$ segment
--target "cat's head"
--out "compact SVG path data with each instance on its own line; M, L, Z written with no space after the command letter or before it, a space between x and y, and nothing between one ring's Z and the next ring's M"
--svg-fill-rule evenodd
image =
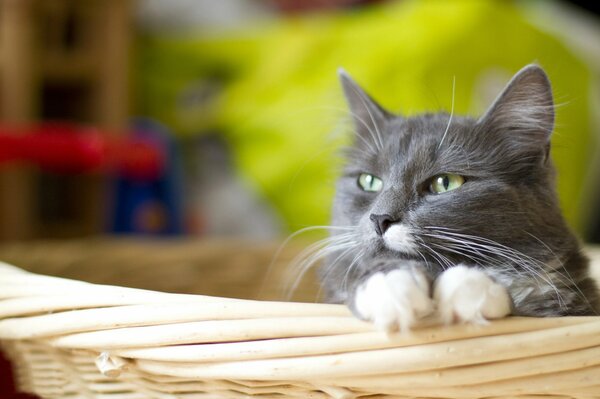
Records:
M458 116L447 113L432 113L409 117L392 114L379 105L344 72L339 74L354 124L355 137L353 146L349 149L345 169L337 184L333 213L333 225L351 227L357 249L364 254L422 259L441 267L445 262L465 261L480 264L492 259L501 260L503 246L545 259L550 255L546 247L559 248L567 233L556 199L553 167L549 157L550 139L554 124L554 104L549 78L539 66L528 65L516 74L485 113L478 118ZM503 254L509 256L509 248Z

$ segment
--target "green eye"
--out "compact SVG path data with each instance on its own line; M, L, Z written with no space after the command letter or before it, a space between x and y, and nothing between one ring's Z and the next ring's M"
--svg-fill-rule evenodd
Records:
M435 176L432 180L429 187L429 191L436 194L440 194L457 189L459 187L464 184L465 180L462 176L454 174L443 174Z
M359 187L368 192L378 192L382 190L383 184L382 180L377 177L370 174L362 173L358 178L358 183Z

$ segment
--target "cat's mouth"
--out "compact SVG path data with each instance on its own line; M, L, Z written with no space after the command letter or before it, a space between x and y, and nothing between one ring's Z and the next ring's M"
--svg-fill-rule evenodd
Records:
M385 247L397 253L411 255L417 255L416 244L412 233L410 227L405 224L399 223L394 223L381 236Z

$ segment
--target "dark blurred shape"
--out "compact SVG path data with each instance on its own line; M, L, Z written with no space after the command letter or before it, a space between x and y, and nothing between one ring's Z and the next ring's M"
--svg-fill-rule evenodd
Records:
M16 390L14 378L14 374L10 363L4 357L0 350L0 398L5 399L37 399L39 398L35 395L18 392Z
M586 0L563 0L567 3L569 3L577 6L587 11L596 15L600 15L600 7L598 2Z
M93 107L90 103L92 96L92 89L91 85L74 82L51 82L44 83L41 89L41 108L40 113L42 118L48 120L58 120L67 118L72 121L83 122L93 120Z
M598 221L597 221L595 229L591 232L588 240L591 242L596 243L600 243L600 220Z

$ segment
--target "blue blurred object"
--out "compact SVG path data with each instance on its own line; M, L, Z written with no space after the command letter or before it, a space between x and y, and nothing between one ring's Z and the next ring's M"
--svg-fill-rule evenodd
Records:
M165 127L150 119L136 119L133 124L133 138L150 143L158 148L165 156L164 168L158 176L133 176L118 170L114 182L112 193L114 206L111 221L110 232L120 234L134 234L167 236L172 235L179 235L184 233L182 194L182 168L176 144L171 135Z

